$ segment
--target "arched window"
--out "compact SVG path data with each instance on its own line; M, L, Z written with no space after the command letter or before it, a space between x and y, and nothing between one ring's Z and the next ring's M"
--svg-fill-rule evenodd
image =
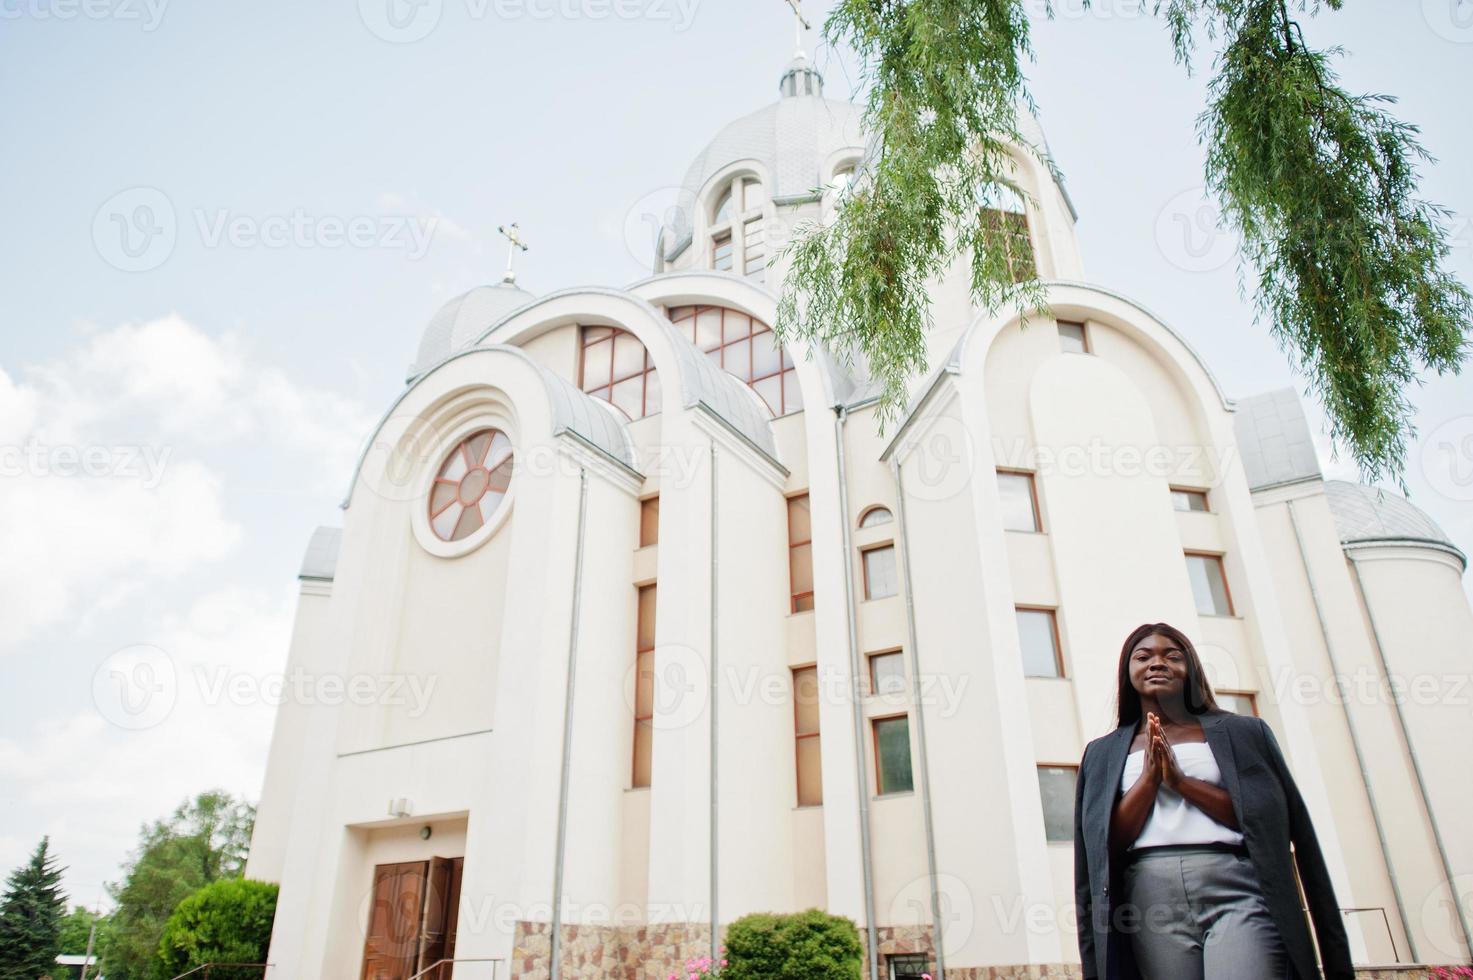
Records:
M768 325L740 311L714 306L685 306L670 308L669 316L673 324L715 363L753 388L776 417L801 410L802 403L793 361L779 343Z
M834 173L829 183L829 189L833 194L836 200L841 200L847 196L854 182L857 167L852 162L840 166Z
M718 196L713 210L710 229L711 247L711 268L718 271L736 271L757 282L764 282L768 255L765 234L764 209L766 201L765 192L760 181L750 175L733 179Z
M436 536L446 542L455 542L467 537L491 521L509 489L514 469L513 447L508 437L496 428L484 428L465 437L447 454L432 484L428 502L429 523Z
M993 182L984 193L981 210L984 229L989 239L1001 243L1007 256L1008 268L1013 282L1020 282L1035 274L1035 258L1029 234L1025 201L1017 189L1007 184Z
M661 390L657 372L648 351L635 335L622 329L608 326L584 326L581 331L579 382L583 391L613 404L631 419L639 419L660 411Z
M859 527L866 528L877 526L889 523L894 519L890 510L880 505L874 505L864 511L859 520Z

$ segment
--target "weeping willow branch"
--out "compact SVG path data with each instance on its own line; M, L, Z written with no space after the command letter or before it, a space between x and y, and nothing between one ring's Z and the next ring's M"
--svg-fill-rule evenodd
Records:
M1256 314L1309 381L1326 408L1333 438L1350 450L1367 480L1403 475L1408 438L1415 433L1407 390L1421 369L1457 373L1466 354L1473 307L1467 288L1445 272L1447 211L1419 198L1417 165L1429 159L1414 128L1391 117L1386 96L1352 96L1340 88L1326 52L1310 49L1290 10L1339 9L1341 0L1158 0L1178 60L1189 69L1198 31L1220 48L1199 133L1207 148L1206 180L1244 244L1240 276L1246 293L1252 281ZM957 263L969 264L971 293L989 311L1014 302L1028 312L1042 312L1045 294L1036 277L1015 283L1007 246L977 202L1012 170L1009 148L1025 147L1014 113L1029 103L1019 65L1032 54L1022 0L840 0L824 28L830 44L847 44L860 55L868 91L864 118L874 141L860 181L831 224L801 226L785 253L792 261L777 315L779 334L825 345L847 362L861 357L882 386L881 424L902 409L908 384L925 366L930 286Z

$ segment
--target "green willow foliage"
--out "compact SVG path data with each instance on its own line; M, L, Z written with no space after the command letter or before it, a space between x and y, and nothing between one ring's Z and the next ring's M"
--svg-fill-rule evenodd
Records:
M1189 66L1196 30L1220 45L1199 134L1207 147L1206 180L1244 244L1242 281L1256 280L1255 313L1307 377L1326 407L1334 439L1348 447L1367 479L1402 475L1413 416L1405 391L1422 366L1440 373L1459 371L1473 314L1469 291L1441 268L1448 249L1443 209L1419 199L1416 165L1428 159L1413 128L1389 115L1385 96L1351 96L1340 88L1328 62L1339 51L1308 48L1285 0L1160 0L1155 9L1168 25L1179 61ZM988 185L1008 178L1007 147L1024 145L1015 127L1015 106L1029 104L1019 65L1032 54L1022 0L841 0L824 29L829 43L850 45L862 58L868 90L866 120L877 141L859 182L831 225L799 227L786 253L793 262L779 309L778 333L828 345L847 361L861 354L884 385L880 419L892 419L903 406L907 381L925 365L924 331L930 317L926 285L961 256L970 261L972 296L990 311L1014 301L1030 315L1045 308L1045 289L1036 279L1013 285L1002 241L988 237L976 203ZM1339 9L1343 0L1296 0L1296 10Z

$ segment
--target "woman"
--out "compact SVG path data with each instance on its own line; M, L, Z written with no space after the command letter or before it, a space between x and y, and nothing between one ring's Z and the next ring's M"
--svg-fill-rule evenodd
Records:
M1219 709L1192 643L1181 631L1161 622L1138 627L1123 643L1118 668L1118 728L1088 744L1079 768L1075 813L1075 874L1083 977L1156 980L1311 980L1321 975L1292 870L1296 859L1327 980L1353 980L1347 934L1308 812L1271 730L1262 720Z

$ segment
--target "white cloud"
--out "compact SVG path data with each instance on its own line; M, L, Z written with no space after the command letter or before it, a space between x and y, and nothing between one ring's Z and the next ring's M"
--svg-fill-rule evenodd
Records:
M372 416L350 399L295 383L280 370L256 359L234 335L211 336L174 314L156 320L87 332L81 345L62 358L23 369L17 380L0 367L0 539L6 542L7 559L0 567L0 590L6 609L0 620L0 653L13 649L42 628L114 604L133 591L227 557L242 538L242 529L227 511L226 490L234 447L245 442L268 444L287 466L295 454L305 462L290 473L295 488L338 491Z

